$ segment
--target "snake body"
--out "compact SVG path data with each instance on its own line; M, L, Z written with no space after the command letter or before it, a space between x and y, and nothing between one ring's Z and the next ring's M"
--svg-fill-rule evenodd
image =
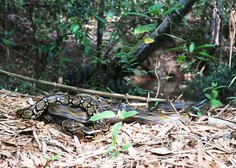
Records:
M97 112L101 108L97 99L91 96L83 94L74 96L71 96L63 94L58 94L54 95L51 95L47 97L45 97L30 107L28 108L22 109L17 111L17 115L21 118L28 119L36 119L38 118L47 110L50 105L60 104L66 106L70 106L76 108L80 108L84 109L86 113L90 116L91 116Z
M25 119L35 119L42 118L48 122L52 122L53 120L62 125L62 129L66 132L71 134L76 135L80 138L84 138L89 139L94 137L97 132L104 132L109 130L109 124L104 122L97 122L95 123L88 121L91 116L103 110L101 106L103 100L99 97L82 94L74 96L67 95L63 94L56 94L45 97L30 107L22 109L16 111L18 117Z
M94 122L89 121L90 117L105 110L119 111L113 107L115 106L109 107L109 102L105 99L97 96L93 96L85 94L80 94L73 96L62 94L57 94L53 95L50 95L44 98L37 102L33 105L27 108L21 109L16 112L18 117L25 119L42 119L45 121L50 123L55 122L61 125L64 132L74 135L78 136L80 138L89 139L93 139L97 133L106 132L109 130L109 125L121 120L117 117L108 119L104 119ZM137 115L130 117L125 119L124 122L132 122L136 121L142 123L150 123L155 124L171 120L172 121L179 120L180 116L172 115L162 115L157 113L149 112L139 111ZM182 119L189 118L186 116L181 116ZM125 108L130 110L130 107ZM175 105L179 106L178 103ZM166 110L169 106L167 105ZM124 107L121 108L124 109Z

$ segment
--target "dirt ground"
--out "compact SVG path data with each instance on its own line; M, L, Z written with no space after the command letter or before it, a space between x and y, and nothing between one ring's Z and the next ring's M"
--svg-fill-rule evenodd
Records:
M51 167L109 167L135 167L139 168L150 167L161 167L165 168L174 167L207 167L214 168L219 167L221 168L236 167L236 130L235 119L236 109L228 106L217 110L218 118L211 116L205 116L196 120L198 121L159 124L155 125L142 125L138 123L124 124L121 129L117 142L117 149L120 151L117 157L113 157L109 154L105 154L112 140L111 131L104 135L99 136L93 141L89 142L83 141L79 141L77 137L72 137L61 132L59 125L47 124L34 120L24 120L16 118L15 113L16 110L31 105L28 103L33 103L39 98L28 95L24 95L3 90L0 90L0 167ZM133 146L124 151L120 148L125 144L133 143Z

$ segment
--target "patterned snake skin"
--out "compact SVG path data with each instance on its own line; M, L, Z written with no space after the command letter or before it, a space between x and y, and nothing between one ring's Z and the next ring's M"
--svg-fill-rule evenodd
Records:
M114 109L114 106L110 107L106 99L99 97L85 94L81 94L73 96L62 94L56 94L45 97L30 107L28 108L21 109L16 112L18 117L25 119L42 119L47 122L52 123L57 123L61 125L64 132L75 135L79 138L84 139L93 139L97 133L101 133L109 131L109 125L121 121L117 118L105 119L95 122L89 121L90 117L100 112L107 110L117 111L117 109ZM168 120L168 117L172 117L171 120L175 120L174 116L178 121L180 116L175 116L161 115L156 113L139 111L138 115L128 118L123 122L133 122L135 121L143 123L149 123L156 124ZM163 108L168 109L169 105L167 104L162 104ZM177 103L176 107L183 105ZM205 104L205 102L199 104ZM126 110L128 108L122 108ZM191 103L187 106L192 105Z
M95 114L105 110L101 105L103 102L102 98L94 96L83 94L72 96L61 94L57 94L55 95L51 95L44 98L28 108L21 109L16 112L18 117L25 119L42 119L48 122L55 122L61 124L64 131L73 135L77 135L80 138L92 139L97 133L101 132L105 132L109 130L109 124L104 120L97 122L91 123L93 122L88 121L91 116Z

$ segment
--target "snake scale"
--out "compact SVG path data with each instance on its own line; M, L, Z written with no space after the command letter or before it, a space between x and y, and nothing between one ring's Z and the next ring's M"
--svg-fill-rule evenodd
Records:
M96 114L106 110L110 110L114 111L114 107L109 106L109 104L107 100L101 97L84 94L80 94L73 96L68 95L64 94L56 94L54 95L50 95L41 99L33 105L27 108L21 109L16 112L18 117L25 119L42 119L47 122L52 123L57 123L61 125L64 132L75 135L79 138L84 139L92 139L99 133L103 133L109 131L109 125L115 123L120 120L116 118L107 119L103 119L96 122L89 121L90 117ZM145 112L139 111L138 115L128 118L127 118L125 122L133 122L135 121L143 123L151 123L156 124L168 119L166 115L162 116L158 114L151 112ZM178 115L176 120L180 119ZM172 115L172 120L174 120L173 117Z

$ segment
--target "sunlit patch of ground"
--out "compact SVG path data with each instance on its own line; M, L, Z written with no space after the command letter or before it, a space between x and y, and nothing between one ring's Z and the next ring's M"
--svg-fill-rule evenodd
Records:
M68 166L82 167L162 167L236 167L236 140L235 125L225 126L214 126L218 124L209 125L206 117L201 119L197 122L184 123L184 122L153 125L140 125L139 123L125 124L122 127L117 142L117 149L119 149L125 144L132 143L134 146L125 151L120 151L118 157L111 157L108 155L104 155L112 141L111 132L109 132L105 135L98 136L95 140L90 142L80 141L75 137L67 135L60 131L60 126L51 124L44 124L43 122L32 120L23 120L16 118L15 111L20 108L30 106L27 102L32 96L23 95L2 90L0 93L0 167L70 167ZM222 111L218 117L230 120L235 121L236 108L228 108L217 110Z

